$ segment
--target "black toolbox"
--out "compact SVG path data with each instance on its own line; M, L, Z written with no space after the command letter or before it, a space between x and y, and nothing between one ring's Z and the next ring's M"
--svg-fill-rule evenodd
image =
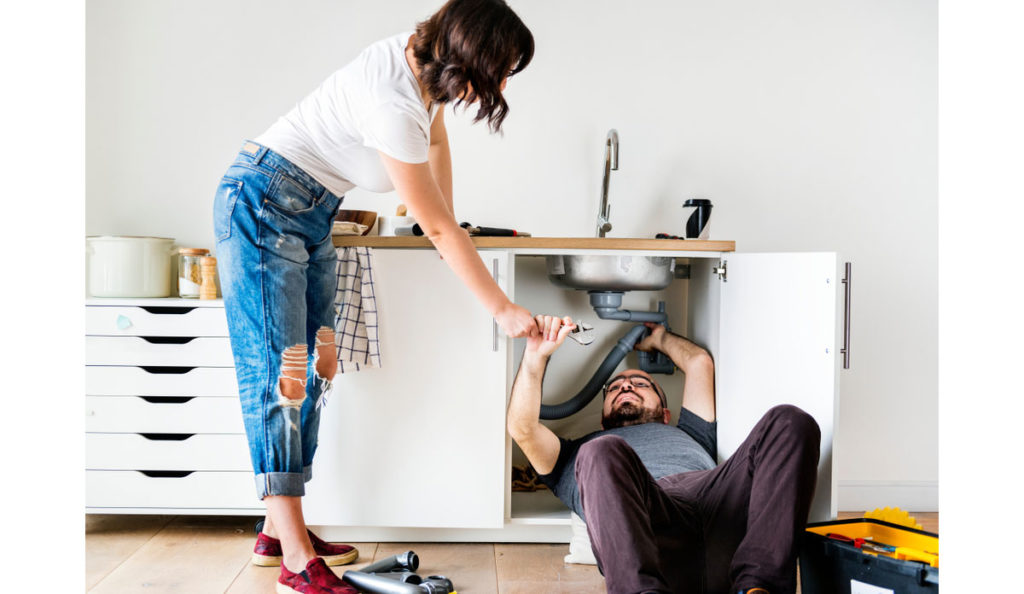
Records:
M938 534L874 519L858 518L854 519L809 524L804 535L799 558L801 594L933 594L938 592Z

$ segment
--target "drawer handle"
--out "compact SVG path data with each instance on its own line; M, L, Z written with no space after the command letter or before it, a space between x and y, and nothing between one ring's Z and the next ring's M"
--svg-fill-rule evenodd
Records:
M168 314L173 315L179 315L188 313L197 308L193 307L183 307L161 306L141 306L141 309L153 314L160 314L164 315Z
M194 367L170 366L140 366L140 368L148 373L155 374L184 374L196 368Z
M159 441L184 441L196 434L172 433L140 433L141 436L148 440Z
M154 336L141 336L142 339L153 344L187 344L198 337L176 337Z
M183 404L195 398L196 397L158 396L139 396L147 402L157 404Z
M195 471L165 471L141 470L139 472L148 477L155 478L180 478L187 477Z

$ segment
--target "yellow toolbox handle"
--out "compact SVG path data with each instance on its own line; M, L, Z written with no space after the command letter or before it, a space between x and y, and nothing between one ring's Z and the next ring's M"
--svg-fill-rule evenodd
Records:
M938 555L931 554L926 552L911 548L905 547L897 547L894 553L896 559L901 560L921 561L926 563L933 567L938 568Z

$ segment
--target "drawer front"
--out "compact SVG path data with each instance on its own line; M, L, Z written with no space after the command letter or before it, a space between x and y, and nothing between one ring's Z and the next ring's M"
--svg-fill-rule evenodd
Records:
M238 397L238 389L234 368L222 367L147 367L125 366L88 366L86 370L86 394L100 396L191 396L214 397Z
M86 507L133 508L214 508L263 510L264 506L257 496L253 472L195 472L179 477L149 476L137 471L121 471L87 470L86 475Z
M239 400L231 398L182 398L178 402L172 397L96 396L86 396L86 431L98 433L214 433L245 434Z
M90 433L86 435L86 468L90 470L139 470L252 471L247 442L245 435L209 434L144 434Z
M228 336L228 332L225 311L222 307L177 307L153 306L141 307L119 306L86 306L86 335L162 336Z
M201 367L232 367L234 364L228 337L169 338L122 336L86 336L86 365L180 366ZM166 341L182 341L180 342L161 342Z

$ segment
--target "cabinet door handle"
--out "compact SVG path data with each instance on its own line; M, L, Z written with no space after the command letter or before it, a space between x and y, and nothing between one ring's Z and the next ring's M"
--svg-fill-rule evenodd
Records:
M180 396L138 396L149 403L160 404L184 404L196 397Z
M176 375L185 374L197 368L194 367L181 366L140 366L139 368L150 374L174 374Z
M186 433L182 434L176 433L140 433L139 435L148 440L155 441L184 441L194 436L196 434L190 434Z
M851 274L852 266L850 262L845 262L845 275L842 281L844 288L844 321L843 346L841 350L843 357L843 369L850 369L851 324L851 292L852 279Z
M492 352L498 352L498 337L499 331L496 319L492 318ZM495 283L498 283L499 269L499 262L498 258L494 258L492 262L492 275Z
M161 306L140 306L140 308L150 313L160 315L180 315L188 313L197 308L193 307Z
M195 471L171 471L149 470L137 470L141 473L150 478L183 478L190 475Z
M143 340L152 344L187 344L192 341L197 339L199 337L181 337L159 336L138 336Z

